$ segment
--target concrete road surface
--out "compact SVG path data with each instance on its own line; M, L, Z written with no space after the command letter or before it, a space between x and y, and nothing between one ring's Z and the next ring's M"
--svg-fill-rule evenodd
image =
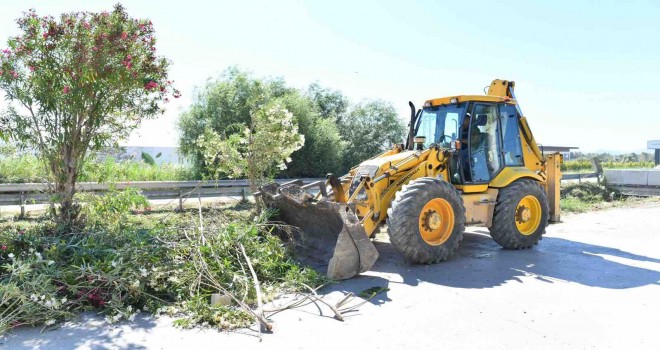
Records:
M276 330L259 341L254 330L227 333L210 330L181 330L173 327L170 318L154 318L144 315L135 322L109 326L93 315L86 315L80 322L69 322L59 329L42 333L37 329L26 328L15 330L0 341L2 349L348 349L660 349L660 206L657 202L632 208L621 208L563 217L565 222L551 226L538 248L522 251L505 251L490 239L485 229L477 228L465 234L460 250L449 262L428 266L415 266L405 263L393 247L382 236L377 244L381 256L371 272L325 289L327 301L337 302L348 292L357 293L372 286L387 286L389 290L347 316L344 322L336 321L327 307L310 305L301 309L285 311L274 316Z

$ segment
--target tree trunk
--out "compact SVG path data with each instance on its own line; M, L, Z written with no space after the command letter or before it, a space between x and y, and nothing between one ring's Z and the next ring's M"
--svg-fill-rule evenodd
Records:
M63 157L62 162L59 166L58 173L56 177L56 189L57 193L60 197L60 209L59 218L60 222L67 226L71 226L75 224L78 218L79 210L79 206L74 202L74 198L76 191L75 185L78 173L77 161L71 149L70 149L62 153Z

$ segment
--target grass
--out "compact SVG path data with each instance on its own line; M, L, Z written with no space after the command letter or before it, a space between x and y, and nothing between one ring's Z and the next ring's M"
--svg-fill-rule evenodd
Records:
M103 160L89 160L84 164L79 181L104 182L137 181L174 181L193 180L197 179L191 167L172 164L150 165L140 161L131 160L119 161L113 158L107 158ZM0 183L16 183L43 182L48 178L43 165L34 155L22 155L20 156L11 156L0 158Z

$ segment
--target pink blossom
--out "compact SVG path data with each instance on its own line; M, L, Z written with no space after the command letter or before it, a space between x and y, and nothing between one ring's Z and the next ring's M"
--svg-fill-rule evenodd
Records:
M63 89L63 93L65 94L69 93L70 90L68 86L65 86Z
M18 73L14 71L12 71L10 72L13 78L17 78L18 77Z
M9 49L3 49L2 51L3 53L8 55L12 53L11 52Z
M157 83L153 81L149 81L146 85L145 83L145 88L148 90L150 90L158 87L158 85Z
M6 251L7 250L7 246L3 244L0 248L1 250Z
M128 35L127 32L122 32L121 37L123 39L127 39Z
M1 70L0 71L0 76L2 76L4 72Z
M170 101L169 98L165 98L164 100L166 103Z
M42 35L44 39L47 39L48 35L48 33L43 33L43 35Z
M30 71L34 72L35 71L35 67L33 66L29 66Z
M127 69L131 69L132 65L132 63L131 62L127 62L126 67Z
M23 230L19 230L18 233L20 235L22 235L26 232Z
M85 22L83 22L83 25L85 29L90 29L91 27L89 23Z
M129 60L133 59L132 58L132 55L128 54L130 55L127 55L126 59Z

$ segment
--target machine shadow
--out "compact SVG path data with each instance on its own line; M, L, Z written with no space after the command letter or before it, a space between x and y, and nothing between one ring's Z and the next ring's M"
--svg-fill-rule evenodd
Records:
M379 273L374 275L367 273L328 288L357 294L364 289L376 286L386 286L390 283L403 283L414 286L420 283L430 283L457 288L494 288L512 280L522 283L521 277L530 276L546 283L567 282L578 283L586 286L611 289L622 289L639 287L649 285L660 285L660 259L635 254L614 248L578 242L561 238L545 237L537 247L525 250L507 250L502 248L490 238L487 230L479 230L472 232L466 232L460 247L453 257L445 262L432 265L415 265L405 262L403 258L389 242L374 242L381 256L371 270ZM390 300L384 292L371 302L378 305ZM382 274L393 275L388 278Z

